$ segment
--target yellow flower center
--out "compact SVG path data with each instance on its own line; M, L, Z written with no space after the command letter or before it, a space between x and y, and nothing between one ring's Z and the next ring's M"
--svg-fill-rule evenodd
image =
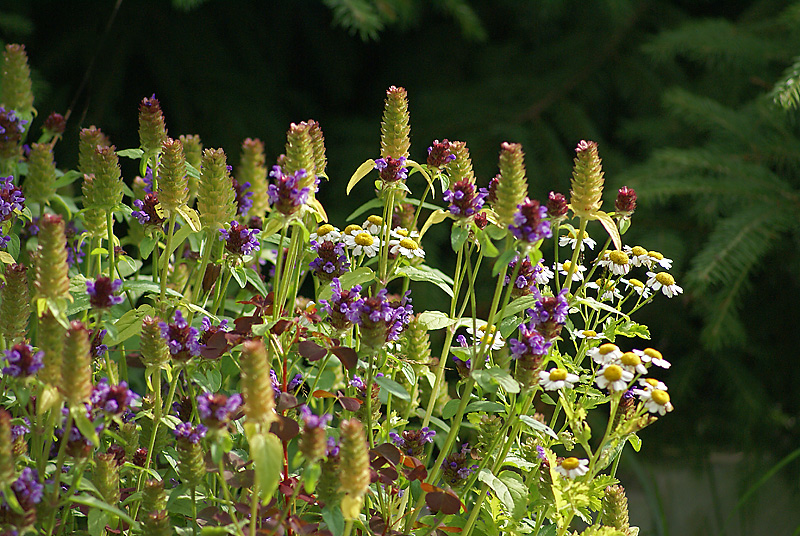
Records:
M633 278L629 280L629 283L634 286L640 288L644 288L645 284L641 281L637 279Z
M325 224L321 226L320 226L317 231L317 236L322 236L326 235L331 232L334 231L334 226L330 224Z
M669 273L665 272L660 272L655 277L656 281L667 287L675 284L675 280Z
M658 384L658 380L657 380L653 378L646 378L645 381L647 383L652 387L655 388Z
M619 350L618 346L614 344L610 343L606 343L598 347L600 354L605 355Z
M623 371L623 369L617 365L609 365L604 369L603 376L610 382L615 382L621 379Z
M592 330L583 330L582 333L584 337L596 337L597 335L596 331Z
M607 279L602 278L598 278L595 282L601 290L608 291L613 291L615 287L612 281Z
M663 359L663 357L662 353L657 350L650 348L648 348L643 351L644 354L648 356L652 359Z
M625 352L621 357L621 361L624 365L629 366L637 366L641 364L641 360L639 356L632 352Z
M629 262L629 257L624 251L616 250L608 253L608 259L612 262L617 265L627 265Z
M399 243L400 247L411 250L415 250L419 249L419 247L417 243L413 240L408 238L403 238Z
M550 371L549 377L551 381L561 381L566 380L567 376L567 370L559 368L555 368Z
M577 230L573 230L569 231L567 237L573 239L577 239ZM584 233L584 238L586 238L589 236L585 234Z
M569 271L572 265L571 261L564 261L562 265L564 271Z
M568 457L562 461L561 466L566 470L571 470L575 469L579 467L580 463L579 459L575 457Z
M654 251L649 251L647 255L656 260L663 260L664 256L660 252Z
M360 246L370 246L374 244L374 239L369 233L363 232L355 236L355 243Z
M356 231L360 231L364 229L360 226L355 224L350 224L352 225L349 225L345 228L344 233L348 235L352 234L352 232Z
M633 255L638 256L646 255L648 253L646 249L640 246L634 246L631 251Z
M662 406L666 405L670 400L669 394L663 390L655 389L651 392L651 397L653 401Z
M374 225L380 226L384 223L382 217L376 215L372 215L367 218L367 221Z
M397 227L394 232L398 235L405 237L408 237L409 233L410 232L406 229Z

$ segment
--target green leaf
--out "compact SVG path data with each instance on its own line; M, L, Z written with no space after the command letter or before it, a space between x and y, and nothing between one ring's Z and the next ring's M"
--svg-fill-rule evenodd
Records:
M418 320L428 330L438 330L453 324L457 321L456 320L450 319L448 315L440 311L425 311L419 315Z
M247 280L246 274L242 265L237 265L232 269L232 273L233 277L237 282L240 288L245 288Z
M109 513L100 509L89 509L88 514L88 531L91 536L102 536L105 532L105 528L109 521Z
M276 490L280 479L283 459L283 449L280 439L272 433L266 432L256 432L248 436L251 457L259 484L260 494L264 503L268 503Z
M532 295L522 296L513 300L503 311L503 318L511 316L517 313L533 307L536 302L536 297Z
M406 166L411 169L409 175L413 174L414 171L418 171L423 175L427 182L431 187L431 191L435 194L435 190L433 184L433 180L430 175L425 168L415 161L410 159L406 159Z
M118 260L117 267L119 271L119 275L124 278L129 276L139 270L143 264L143 262L137 259L124 255L119 257Z
M269 293L263 281L260 276L256 273L254 269L248 266L249 267L245 267L245 273L247 281L251 283L259 292L263 296L265 296Z
M372 209L376 208L380 208L383 206L383 202L380 198L375 198L370 200L363 204L355 210L347 217L345 221L351 221L359 216Z
M345 522L342 512L338 505L328 504L322 509L321 514L322 518L326 523L328 528L333 534L333 536L342 536L344 532Z
M492 271L492 276L496 276L500 273L503 268L508 266L510 262L512 262L517 255L517 251L513 248L503 252L498 258L495 262Z
M513 510L515 505L507 486L488 469L483 468L478 475L478 479L488 485L495 493L508 512Z
M469 235L469 231L466 229L458 225L453 225L451 231L451 246L454 252L458 252L463 246L467 239Z
M138 246L140 254L142 258L147 258L149 257L158 241L158 237L150 237L146 236L139 242Z
M631 338L636 338L636 337L649 340L651 338L649 330L646 325L639 324L630 320L626 320L619 323L615 328L616 334Z
M18 258L20 250L20 241L19 236L15 233L10 234L10 239L7 245L7 251L14 259Z
M191 164L187 162L186 163L186 167L187 175L193 178L198 179L200 178L200 171Z
M642 440L637 434L633 433L627 436L628 441L636 452L640 451L642 444Z
M160 292L160 286L152 281L140 280L136 280L134 281L125 281L123 284L123 289L128 291L137 292L159 294ZM166 294L180 298L183 296L180 293L170 288L166 288Z
M348 196L354 186L359 182L374 169L375 165L375 160L369 159L360 165L358 169L354 173L351 177L346 188L346 193Z
M469 403L466 409L467 412L476 412L499 413L505 412L506 409L504 405L497 402L490 401L486 400L480 400L473 402Z
M528 415L522 415L518 417L522 422L535 431L548 435L554 439L558 439L558 435L548 426L536 420L532 417Z
M190 235L196 232L190 225L183 226L176 232L173 235L172 241L170 245L170 250L168 254L171 256L176 249L181 246L188 237Z
M436 285L451 297L453 296L453 281L449 276L438 270L421 264L419 267L405 266L398 269L396 273L398 275L407 277L413 281L428 282Z
M12 264L16 262L13 256L5 251L0 251L0 261L5 264Z
M479 243L483 251L483 255L489 258L493 258L499 255L499 251L485 230L480 230L476 229L475 233Z
M528 509L528 490L521 476L515 472L506 470L500 473L498 477L500 481L504 483L510 494L513 502L513 507L509 511L513 519L518 521L526 516Z
M385 376L374 377L374 381L383 388L393 395L402 400L410 400L410 396L404 387L396 381L392 380Z
M339 279L342 290L347 290L358 284L363 285L372 281L375 279L375 274L373 270L368 267L361 267L353 271L342 275ZM319 299L330 299L332 292L329 284L321 288L319 294Z
M82 174L76 170L70 170L63 174L61 177L57 178L54 184L56 190L61 188L70 184L79 178L83 178L83 174Z
M85 412L85 408L81 406L77 406L70 409L75 424L79 430L95 447L99 446L99 437L94 424L90 421Z
M136 309L130 310L125 313L113 324L115 333L113 337L109 338L106 343L110 347L115 346L140 333L142 326L142 319L147 315L154 315L154 308L148 304L144 304Z
M143 156L144 152L139 148L133 148L129 149L125 149L117 151L117 156L124 157L132 159L139 159Z
M479 385L487 392L496 392L498 387L502 387L507 393L520 393L520 385L508 372L498 367L481 370L476 370L472 372L472 376Z
M441 209L438 209L431 213L423 226L420 232L420 241L424 235L430 227L434 225L443 221L451 216L449 212Z
M131 525L132 529L137 532L141 530L139 523L130 517L128 514L114 506L108 504L101 500L87 494L82 494L70 498L73 503L80 504L105 511L118 517L123 521Z
M611 238L617 250L621 250L622 246L620 234L615 222L606 212L598 211L592 215L599 220Z
M451 419L455 415L460 404L460 399L455 399L448 401L445 405L442 410L442 419Z

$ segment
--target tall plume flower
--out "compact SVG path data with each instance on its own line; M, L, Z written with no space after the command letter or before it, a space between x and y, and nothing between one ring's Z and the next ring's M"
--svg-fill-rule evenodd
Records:
M206 149L203 154L202 166L198 191L197 205L200 219L204 229L208 231L216 231L226 223L234 216L236 208L235 201L236 196L227 166L226 155L222 149Z
M27 276L27 266L15 263L7 267L5 275L6 281L0 292L0 332L9 344L22 339L25 335L30 313L30 300Z
M318 176L325 176L327 162L326 151L323 132L318 122L310 119L308 122L314 160L315 170L315 174Z
M464 181L474 184L475 180L472 163L469 151L465 142L461 141L449 142L449 148L450 158L446 158L445 167L451 182Z
M312 134L312 126L307 122L302 122L298 124L292 123L287 134L286 153L280 166L286 175L295 175L298 179L298 188L302 190L308 188L308 194L312 197L316 190L317 178L316 164ZM305 172L298 176L300 171Z
M83 176L99 174L102 164L101 155L97 152L97 148L111 145L107 136L99 129L93 126L81 130L79 137L79 157L78 170ZM84 198L84 206L87 207L83 215L84 224L88 234L95 238L107 236L107 219L105 213L96 207L88 208L89 201Z
M203 144L199 135L180 135L179 139L183 145L186 162L200 172L202 165ZM191 206L197 194L199 178L189 175L188 179L189 197L188 204Z
M582 218L591 218L601 207L604 182L604 176L596 142L583 140L577 145L571 184L572 186L570 204L575 215Z
M92 362L89 333L85 326L80 321L72 321L66 334L62 367L62 385L67 403L69 407L75 407L89 401L92 393Z
M410 143L410 118L408 108L408 98L406 90L401 87L392 86L387 90L381 127L381 149L380 153L382 158L390 157L396 160L402 158L407 159L409 155Z
M499 161L500 174L493 194L496 199L493 204L500 224L507 226L514 222L517 211L517 206L525 202L527 195L527 182L524 161L524 154L521 144L504 142L501 146Z

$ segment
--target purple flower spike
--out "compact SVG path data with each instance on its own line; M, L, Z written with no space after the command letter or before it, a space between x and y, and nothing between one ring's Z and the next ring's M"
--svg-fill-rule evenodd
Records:
M548 238L552 235L549 221L545 219L547 215L547 207L540 205L538 201L534 200L526 199L522 204L518 205L516 213L514 217L513 224L508 226L515 238L530 243L534 243L541 239Z
M184 422L177 425L174 430L174 433L178 441L184 440L194 444L196 444L206 435L208 428L201 424L194 426L189 422Z
M390 433L390 437L395 445L406 455L420 459L424 455L426 443L432 443L436 432L426 427L416 430L405 430L401 436L395 433Z
M274 182L270 184L268 189L269 203L276 210L285 216L289 216L298 211L301 206L307 203L312 189L308 186L300 188L300 184L307 176L306 170L300 169L293 174L285 175L279 166L274 166L269 175L274 178ZM315 177L314 186L315 192L319 179Z
M311 241L311 246L317 253L318 257L312 261L309 266L314 272L319 279L329 281L340 276L349 270L350 264L345 254L344 244L338 242L326 241L319 242Z
M546 340L536 329L525 324L519 325L520 339L509 339L509 346L512 353L511 357L516 360L526 358L540 358L546 355L552 343Z
M235 393L229 396L219 393L203 393L197 397L197 407L199 416L204 423L213 428L220 428L225 426L232 418L241 406L243 401L241 395Z
M107 309L124 301L124 297L115 294L121 290L123 282L119 279L113 280L107 277L101 276L94 281L86 281L87 292L90 298L89 301L91 306L96 309Z
M380 178L385 182L395 182L406 179L408 171L405 166L406 158L402 157L395 159L390 157L376 159L374 168L380 172Z
M432 167L436 168L440 168L446 165L447 163L456 159L456 155L452 154L449 140L446 139L441 142L438 140L434 140L433 145L428 147L428 151L427 164Z
M33 375L44 366L43 362L44 352L40 351L34 353L32 347L25 343L18 343L8 350L6 350L4 358L8 365L2 368L2 374L9 376L26 378Z
M477 192L474 184L467 180L460 180L452 184L450 189L444 192L443 197L446 202L450 203L448 209L453 215L461 217L469 217L474 215L483 207L485 198L488 196L488 191L484 187Z
M231 221L230 230L220 229L220 235L219 239L226 241L225 249L232 254L237 256L248 255L260 249L260 244L256 236L261 231L258 229L251 229L235 221Z
M309 429L324 428L330 423L333 417L329 414L324 414L320 416L315 415L307 405L302 405L300 409L305 428Z
M555 296L542 296L538 290L534 289L534 294L537 299L533 309L529 309L525 312L531 319L530 324L533 326L549 341L559 335L562 327L566 321L569 309L568 301L566 297L567 289L565 288Z
M10 485L20 506L26 511L30 511L34 509L36 504L40 503L43 497L44 487L39 481L39 476L37 471L29 467L25 467L21 472L20 476Z
M232 177L231 180L236 193L237 215L245 218L251 207L253 206L253 202L251 198L253 196L253 192L247 190L252 186L250 182L239 183L236 179Z
M173 322L169 324L162 322L158 324L161 330L162 337L167 340L168 345L173 358L179 361L187 361L193 357L200 355L201 348L198 339L199 332L196 328L189 326L183 317L180 310L176 310L173 318Z
M102 410L109 414L122 414L136 400L141 397L129 389L125 380L114 386L109 384L107 379L103 377L93 388L90 398L93 407Z
M359 285L355 285L349 290L343 291L340 282L338 278L334 278L331 282L332 295L330 300L320 300L321 307L328 315L328 322L335 328L339 330L343 330L349 327L359 315L359 304L362 299L360 295L362 287Z

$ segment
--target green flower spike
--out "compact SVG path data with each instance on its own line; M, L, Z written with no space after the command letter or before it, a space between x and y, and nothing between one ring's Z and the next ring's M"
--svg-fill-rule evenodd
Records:
M370 483L369 456L367 443L362 423L356 419L343 421L340 425L340 463L346 470L339 472L340 484L340 490L344 495L341 500L341 509L345 519L352 520L358 518L363 504L363 497L366 493Z
M92 389L92 360L90 344L90 334L86 327L80 321L72 321L66 333L62 366L62 384L68 407L74 407L89 401Z
M186 162L199 171L202 166L203 146L199 135L181 135L179 139L183 145L185 154ZM188 203L190 206L197 195L198 185L198 178L189 174L188 181L189 194Z
M281 166L283 173L287 175L292 174L301 169L306 170L306 176L298 184L297 188L301 189L308 186L311 190L309 194L312 198L315 189L314 184L316 177L316 170L314 149L311 131L311 125L307 122L302 122L298 124L292 123L287 134L286 152Z
M34 97L32 91L32 85L28 60L24 45L14 44L7 44L3 55L0 91L0 102L8 109L12 109L25 119L30 119L35 113L33 106Z
M43 369L39 373L39 378L46 383L57 389L62 389L62 365L66 332L66 328L60 323L50 311L46 311L39 320L37 335L38 335L38 346L44 353L43 361L44 365Z
M94 473L92 481L104 501L109 505L116 506L120 499L120 471L116 456L112 453L98 453L95 458L95 464Z
M581 141L577 147L571 184L572 186L570 204L575 215L582 218L592 218L601 207L604 182L604 176L596 143L591 141Z
M308 463L315 463L322 459L325 455L327 447L327 435L324 427L317 427L311 428L306 426L301 432L299 446L299 450L303 455Z
M600 514L600 521L603 525L612 527L628 535L629 527L628 501L623 487L619 485L614 485L606 488L602 501L602 508Z
M114 210L121 202L123 197L123 182L118 158L115 146L105 146L97 145L95 149L95 154L92 160L95 167L92 173L84 175L84 181L82 187L84 198L84 208L106 212Z
M96 150L98 146L110 146L110 141L104 133L92 125L91 127L82 129L79 136L79 160L78 169L84 175L98 173L101 164L100 157ZM87 208L83 213L84 225L89 236L93 238L105 238L107 234L107 218L104 212L95 208ZM84 198L84 208L87 202Z
M266 427L277 418L275 411L275 397L269 372L270 364L266 348L261 340L251 340L244 343L240 360L242 372L242 392L244 400L244 411L247 421L257 424L261 424Z
M38 203L42 205L48 204L50 200L56 192L55 182L56 180L56 167L52 151L52 147L48 144L32 143L31 150L28 159L28 174L23 185L23 190L25 195L26 201Z
M315 173L319 176L326 176L325 174L327 163L326 151L323 132L318 122L313 120L309 120L308 123L312 140L312 145L315 167Z
M146 158L160 154L164 144L168 138L164 117L158 100L154 95L150 98L145 97L140 104L139 109L139 131L140 146Z
M448 162L445 167L449 177L451 184L457 181L467 180L472 184L476 183L470 154L465 142L461 141L450 142L450 151L456 158Z
M206 473L205 464L203 454L203 448L199 440L196 441L185 437L178 437L177 441L178 463L178 475L182 483L188 487L196 487L200 485Z
M506 226L512 223L517 210L517 205L523 203L527 196L527 185L526 172L524 164L524 153L521 144L502 142L499 160L500 175L498 179L494 209L497 214L499 224Z
M36 262L35 281L35 286L37 297L53 301L70 299L65 227L65 223L60 215L45 214L39 219L38 249Z
M149 479L145 481L141 506L141 512L145 514L159 511L166 509L167 499L164 488L164 484L163 480Z
M119 433L125 443L125 455L127 459L132 460L139 447L140 433L136 422L127 422L120 425Z
M240 184L250 182L250 190L253 194L251 200L253 204L249 214L254 216L263 217L269 209L267 174L264 145L259 139L246 138L242 144L242 149L240 161L237 171L237 177Z
M158 171L158 198L163 209L171 215L188 202L188 181L185 155L182 143L178 140L167 138L162 147L163 151Z
M11 416L9 412L4 409L0 408L0 482L9 483L13 481L15 472L13 450L11 427Z
M170 352L166 340L162 337L160 325L161 320L148 315L143 318L140 340L140 351L142 363L149 367L155 367L162 366L168 363L170 358Z
M0 332L4 336L8 347L19 341L26 335L26 330L30 313L30 300L27 276L27 266L15 263L7 267L5 275L5 284L0 293L1 298L0 305Z
M408 108L408 97L405 88L392 86L387 90L381 129L381 158L389 157L396 159L409 157L410 141L410 118Z
M198 190L197 203L200 220L204 229L208 231L215 232L229 222L233 217L236 211L236 206L235 202L236 196L227 168L226 155L222 149L204 149L201 172Z

